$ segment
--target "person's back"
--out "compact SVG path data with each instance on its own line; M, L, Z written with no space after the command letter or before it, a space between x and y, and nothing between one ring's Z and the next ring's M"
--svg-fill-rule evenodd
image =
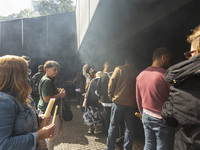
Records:
M142 108L140 107L139 106L139 110L141 113L143 108L150 110L160 113L163 105L166 100L167 100L169 91L170 84L165 80L164 74L166 71L165 69L160 67L156 67L150 66L140 73L137 78L137 89L139 89L139 91L138 92L142 99ZM138 97L137 97L138 99L140 98Z
M154 149L161 150L172 150L173 148L174 133L174 129L166 125L162 119L161 113L162 107L167 99L168 97L170 84L168 83L164 77L165 70L169 65L170 60L171 56L171 52L166 48L162 47L155 50L154 49L152 60L153 60L152 65L144 70L138 75L136 83L136 95L137 103L139 110L142 115L142 121L144 129L145 137L145 143L144 150Z
M124 149L132 149L133 139L135 124L134 125L135 118L134 114L135 114L137 107L136 103L135 90L137 71L134 66L133 59L130 58L126 60L125 65L116 67L110 79L108 87L108 96L113 103L112 104L110 120L110 124L109 126L107 142L106 147L107 150L111 150L115 149L115 145L116 139L118 135L118 131L121 121L125 122L124 143L123 145Z
M97 89L97 82L102 73L101 71L100 71L96 73L97 77L92 79L89 84L88 89L86 95L86 99L84 101L83 107L85 107L84 120L84 124L85 124L90 127L89 128L88 132L89 134L93 132L94 129L94 134L97 134L102 132L102 121L100 113L101 110L99 109L103 106L98 102L98 97L95 92Z
M166 80L172 84L168 100L164 105L162 109L162 115L167 124L173 127L176 127L176 130L174 144L174 150L198 150L200 147L200 89L200 71L199 73L200 63L200 25L194 29L192 34L188 37L188 41L191 45L190 51L183 54L190 60L183 61L170 67L165 74Z
M97 89L97 82L99 78L95 78L91 80L90 83L88 90L89 89L87 93L88 93L87 98L87 106L98 107L99 107L99 108L103 106L98 102L98 97L95 93L95 92Z
M110 79L108 89L108 95L110 99L111 100L116 103L122 105L130 106L132 107L136 107L135 92L135 88L137 72L134 66L135 65L131 65L127 64L128 65L124 65L116 67Z
M99 96L99 101L103 106L103 113L102 117L103 115L104 126L104 130L107 134L109 126L110 122L110 118L112 102L109 98L108 95L108 85L110 78L112 74L112 72L109 72L112 70L111 63L108 61L107 60L104 64L103 74L102 74L97 83L97 93Z
M111 103L111 101L108 97L108 85L110 78L110 76L113 74L110 74L106 72L105 74L104 72L98 81L97 84L97 92L99 95L100 99L102 103Z

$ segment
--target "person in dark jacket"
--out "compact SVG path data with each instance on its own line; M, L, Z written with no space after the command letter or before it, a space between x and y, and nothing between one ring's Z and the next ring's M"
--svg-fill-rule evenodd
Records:
M103 72L99 72L101 71L97 72L96 77L91 80L86 94L86 99L84 100L83 107L87 107L86 108L84 116L84 124L85 124L90 127L89 128L88 133L90 134L94 132L96 134L101 133L103 131L102 128L102 121L100 113L100 108L101 110L102 106L99 102L98 96L95 93L95 92L97 89L97 82L102 73Z
M81 108L82 111L84 111L84 107L83 109L82 106L84 99L85 88L86 82L86 78L83 74L83 72L87 72L89 69L89 68L88 64L85 64L82 69L82 71L78 72L74 80L74 83L76 87L75 91L76 89L76 95L78 103L77 108Z
M165 77L168 82L172 84L169 95L168 101L166 101L162 109L162 115L167 124L176 128L174 146L174 150L200 150L200 53L200 25L194 31L193 29L193 34L188 37L188 41L191 43L191 47L190 51L185 53L185 56L190 59L177 64L169 68L166 73Z
M105 127L104 129L107 133L108 131L108 130L110 122L110 118L112 102L108 97L108 85L110 78L112 74L111 70L111 66L109 62L107 60L104 64L104 68L103 73L99 79L97 83L97 93L99 96L100 102L103 106L103 114L105 115L103 115Z

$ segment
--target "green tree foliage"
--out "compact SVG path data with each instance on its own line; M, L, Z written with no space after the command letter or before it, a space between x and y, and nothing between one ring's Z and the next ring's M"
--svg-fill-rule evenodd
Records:
M60 13L64 13L68 12L75 11L75 6L73 6L73 2L70 0L32 0L32 5L34 9L34 11L39 13L39 14L43 16L44 15L51 15Z
M32 11L29 9L25 9L21 11L17 14L16 13L16 18L30 18L39 16L36 12Z
M0 16L0 21L5 20L6 17L4 16Z
M18 19L26 18L30 18L39 16L40 15L35 12L29 9L25 9L23 10L22 10L18 13L14 13L10 15L6 16L0 16L0 21L6 21Z
M32 5L34 10L33 11L30 9L26 9L22 10L18 13L14 13L10 15L6 16L0 16L0 21L6 21L25 18L39 17L37 16L51 15L61 13L63 13L75 11L75 6L73 6L73 4L72 0L32 0Z

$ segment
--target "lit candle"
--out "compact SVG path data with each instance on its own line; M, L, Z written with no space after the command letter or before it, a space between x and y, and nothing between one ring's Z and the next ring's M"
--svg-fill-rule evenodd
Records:
M135 115L141 119L142 119L142 115L140 113L136 112L135 111Z

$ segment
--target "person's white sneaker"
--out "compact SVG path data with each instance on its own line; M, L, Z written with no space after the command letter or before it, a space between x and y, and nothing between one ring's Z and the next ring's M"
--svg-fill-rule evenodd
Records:
M88 132L88 134L92 134L93 133L92 129L89 129Z
M103 129L98 129L96 130L95 128L94 134L98 134L103 132Z

